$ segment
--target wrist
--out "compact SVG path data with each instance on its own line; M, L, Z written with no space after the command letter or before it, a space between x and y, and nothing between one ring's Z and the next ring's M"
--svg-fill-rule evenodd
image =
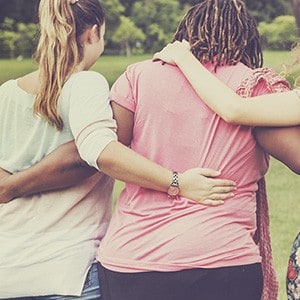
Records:
M15 186L14 185L12 180L11 179L13 175L9 175L8 177L4 179L2 178L0 182L0 195L1 203L5 203L10 201L14 199L15 198L19 197L19 192L17 187Z
M191 55L194 55L189 51L191 50L182 48L177 51L175 51L174 56L174 61L176 64L177 65L184 65L187 58Z
M168 194L171 198L175 198L180 195L179 179L179 175L178 172L174 171L173 170L172 179L172 180L169 187L167 192Z

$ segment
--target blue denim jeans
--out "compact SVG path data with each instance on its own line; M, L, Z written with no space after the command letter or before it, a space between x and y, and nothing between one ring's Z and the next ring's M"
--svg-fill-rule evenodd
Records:
M98 263L94 263L91 267L87 275L87 276L81 296L69 296L57 295L41 296L29 297L9 298L12 300L70 300L74 299L79 300L101 300L100 289L99 279L98 272Z

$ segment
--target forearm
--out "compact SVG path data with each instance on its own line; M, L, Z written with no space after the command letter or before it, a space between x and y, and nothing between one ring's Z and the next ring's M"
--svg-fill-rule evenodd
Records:
M111 142L100 155L97 161L99 167L104 172L114 178L146 188L152 189L166 193L172 181L173 170L168 170L157 164L146 159L118 142ZM221 174L217 171L209 169L193 168L179 174L180 195L206 205L218 205L223 204L224 200L233 196L233 192L235 188L235 183L230 180L214 178Z
M100 155L97 161L99 168L105 173L114 178L128 183L132 183L143 187L165 192L166 192L172 180L172 171L166 169L155 163L150 161L118 142L110 142Z
M11 176L11 173L1 168L0 169L0 183L3 179L4 180L9 176Z
M81 160L75 145L72 141L63 145L56 149L37 164L23 171L14 174L8 177L1 183L3 192L5 190L7 194L9 194L12 199L18 197L26 196L41 192L64 188L75 185L84 179L96 173L95 169L88 166Z
M226 121L230 123L240 124L254 126L291 126L300 124L300 101L295 91L287 91L286 87L284 92L268 94L247 98L243 98L238 95L215 76L206 70L192 54L188 54L185 59L179 55L176 63L190 82L199 96L204 100L206 104Z
M258 96L249 98L242 98L206 69L199 62L191 53L184 58L183 56L178 56L176 63L190 82L199 96L203 99L208 106L227 122L232 123L254 126L290 126L300 124L300 101L295 91L288 91L285 87L285 92L268 94Z

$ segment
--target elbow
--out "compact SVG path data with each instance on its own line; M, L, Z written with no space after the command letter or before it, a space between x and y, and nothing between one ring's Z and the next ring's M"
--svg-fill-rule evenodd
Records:
M227 123L232 124L236 124L235 117L236 116L229 115L231 114L227 115L223 115L222 113L221 118Z
M300 156L299 159L296 160L292 162L287 165L291 171L292 171L298 175L300 175Z
M299 157L298 153L293 153L293 155L292 156L288 156L286 153L284 157L282 157L284 158L273 155L273 157L281 162L285 165L293 172L298 175L300 175L300 155Z
M100 155L97 160L97 163L98 169L105 173L105 174L110 175L110 171L113 170L116 166L113 159L110 158L105 155Z
M100 170L108 175L111 175L111 171L117 169L118 167L118 158L120 154L116 145L120 145L118 144L120 143L113 141L107 145L99 155L96 162L99 169Z
M221 112L220 113L220 117L226 122L230 124L239 124L241 119L242 119L242 115L241 110L235 107L228 107Z

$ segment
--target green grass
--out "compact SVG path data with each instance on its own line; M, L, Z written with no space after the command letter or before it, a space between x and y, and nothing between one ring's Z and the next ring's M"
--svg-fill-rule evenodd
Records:
M126 68L129 64L146 59L151 58L151 55L141 55L137 56L133 56L129 57L123 56L101 56L96 63L91 69L102 73L106 77L111 87L111 85ZM0 59L0 85L4 82L9 79L16 78L37 69L37 65L30 59L25 59L21 61L5 59Z
M151 58L151 55L141 55L139 56L133 56L129 57L123 56L104 56L100 57L92 69L93 70L97 71L104 75L107 79L110 85L111 86L114 81L126 70L126 68L129 64Z
M270 219L270 224L273 252L274 262L277 273L279 284L279 300L283 300L286 299L285 292L285 278L288 258L292 243L296 235L300 229L300 221L299 217L300 207L300 177L291 172L290 170L281 163L273 159L272 158L270 168L266 177L269 203Z
M281 72L283 69L283 65L288 63L290 59L291 55L291 53L286 51L264 51L264 66L266 66L274 68L277 72Z
M27 73L37 69L36 65L33 61L29 59L25 59L21 61L4 59L0 59L0 71L1 69L0 76L0 84L1 84L7 80L19 77Z
M300 209L300 190L299 177L294 174L283 165L272 158L270 168L267 175L267 186L269 202L271 231L274 260L280 287L278 300L285 300L285 277L288 257L292 242L300 227L299 215ZM113 56L102 56L92 69L100 72L107 78L110 86L114 81L125 69L128 64L148 58L152 55L144 55L142 56L125 57ZM9 79L18 77L36 69L36 65L30 60L17 61L15 60L0 60L0 84ZM265 51L264 56L265 65L273 68L278 72L283 71L283 64L289 61L290 52ZM115 202L124 185L122 182L117 182L115 186Z
M129 64L146 59L150 59L153 55L147 54L143 55L135 56L128 57L124 56L101 56L96 63L91 69L102 73L106 77L110 85L114 82L117 77L124 71ZM5 59L0 59L0 84L11 78L16 78L37 69L37 65L30 59L25 59L21 61ZM283 69L282 64L289 59L289 52L283 51L264 51L264 57L265 65L270 66L274 68L279 72Z

